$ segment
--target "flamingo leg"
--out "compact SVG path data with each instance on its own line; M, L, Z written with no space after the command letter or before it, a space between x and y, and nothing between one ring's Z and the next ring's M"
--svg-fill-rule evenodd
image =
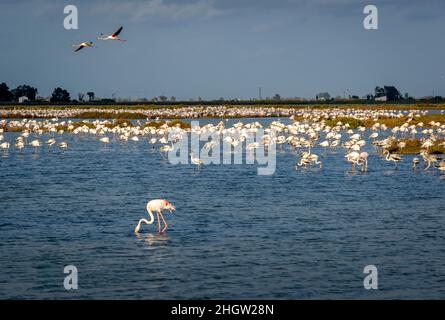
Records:
M161 233L160 218L160 213L158 210L157 215L158 229L158 233Z
M165 219L162 213L163 212L159 212L160 215L163 221L164 225L164 230L163 228L162 233L166 232L168 228L168 224Z

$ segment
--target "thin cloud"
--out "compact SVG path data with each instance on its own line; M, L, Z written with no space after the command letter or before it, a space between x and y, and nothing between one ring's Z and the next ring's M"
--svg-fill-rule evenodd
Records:
M216 8L213 1L207 0L197 0L196 2L186 3L168 3L163 0L156 0L144 1L135 0L131 1L111 1L96 3L93 7L93 12L97 13L101 12L101 13L105 12L109 15L127 18L135 22L141 22L153 17L158 18L174 20L185 20L195 18L209 18L221 15L225 12L224 11Z

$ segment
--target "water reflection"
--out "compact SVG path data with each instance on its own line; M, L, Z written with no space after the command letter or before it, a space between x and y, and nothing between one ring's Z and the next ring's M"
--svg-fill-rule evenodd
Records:
M139 234L141 233L136 233L136 238L140 241L149 246L155 246L164 245L168 244L171 240L171 237L166 234L153 233L149 233L144 235Z

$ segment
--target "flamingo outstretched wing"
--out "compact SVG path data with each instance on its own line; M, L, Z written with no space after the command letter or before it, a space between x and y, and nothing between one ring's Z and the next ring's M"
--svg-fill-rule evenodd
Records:
M112 36L112 37L116 37L120 34L123 29L123 26L121 26Z

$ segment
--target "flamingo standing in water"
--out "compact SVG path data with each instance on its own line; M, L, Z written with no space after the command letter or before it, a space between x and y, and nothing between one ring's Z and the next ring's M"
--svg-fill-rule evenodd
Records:
M385 160L389 162L391 161L395 163L395 167L397 170L397 166L398 162L402 161L402 157L398 154L391 154L388 150L384 150L383 155L384 155L386 156Z
M193 152L190 153L191 162L196 165L199 167L197 168L201 168L201 166L205 163L202 160L197 157L195 157Z
M127 41L120 38L119 39L119 35L122 31L123 29L122 25L116 32L111 35L107 35L101 34L101 36L96 39L101 40L107 41L108 40L123 41Z
M164 199L157 199L148 202L146 208L150 218L150 221L143 218L139 221L134 231L137 235L141 228L142 223L148 224L153 224L155 220L153 213L155 211L157 215L158 227L158 233L159 233L163 233L167 231L168 225L162 213L163 210L167 210L171 213L176 210L175 206L168 201ZM163 230L161 232L161 228L160 219L162 219L164 226Z

